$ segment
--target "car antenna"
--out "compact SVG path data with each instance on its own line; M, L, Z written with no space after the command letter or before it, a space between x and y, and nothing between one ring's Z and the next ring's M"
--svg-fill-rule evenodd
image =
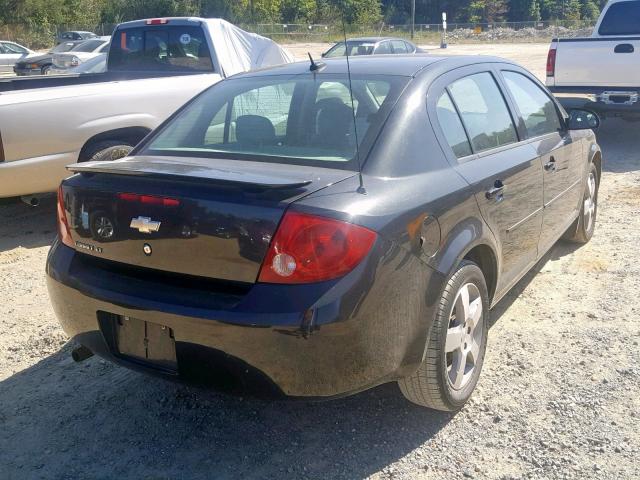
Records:
M325 63L321 62L315 62L310 52L308 52L309 59L311 64L309 70L313 72L318 71L325 67L326 65Z
M364 186L363 179L361 161L360 157L358 136L357 129L356 114L354 101L350 67L349 52L348 48L346 31L344 9L345 11L345 2L343 2L342 9L342 22L345 50L348 77L351 106L354 129L356 153L356 159L358 167L359 186L357 192L361 194L367 194L366 190Z

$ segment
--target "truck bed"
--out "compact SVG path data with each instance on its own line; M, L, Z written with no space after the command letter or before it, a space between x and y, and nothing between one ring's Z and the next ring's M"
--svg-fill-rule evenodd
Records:
M76 74L53 76L18 77L12 78L0 79L0 93L12 91L25 90L63 86L82 85L106 82L156 78L202 74L202 72L187 72L183 71L173 72L169 71L137 72L124 71L122 72L111 72L84 74Z

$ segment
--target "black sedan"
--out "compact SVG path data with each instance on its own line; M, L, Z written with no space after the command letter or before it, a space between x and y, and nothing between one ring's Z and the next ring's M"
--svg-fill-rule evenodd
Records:
M47 53L38 55L31 55L16 63L13 68L15 74L19 76L46 75L53 66L53 55L57 53L63 53L69 51L84 40L79 41L69 41L58 44Z
M352 56L390 54L407 54L424 53L424 51L409 41L400 38L392 37L364 37L349 39L345 42L339 42L334 45L327 51L322 54L323 57L331 58L332 57Z
M144 140L128 158L111 162L80 163L70 168L77 174L63 181L58 194L59 234L47 261L48 286L54 309L66 333L81 345L73 352L78 360L96 353L127 367L186 379L198 373L212 380L224 378L298 397L333 397L355 392L386 382L397 381L408 400L434 409L457 410L468 400L478 380L487 344L490 310L560 238L584 244L594 233L602 157L593 132L599 119L588 111L565 112L538 80L518 65L493 57L417 56L352 58L350 76L345 59L332 59L323 64L298 63L232 77L204 91Z

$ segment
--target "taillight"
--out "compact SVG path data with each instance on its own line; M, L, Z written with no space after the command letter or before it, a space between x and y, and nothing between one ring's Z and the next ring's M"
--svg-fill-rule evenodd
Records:
M71 236L71 232L66 214L65 206L64 201L62 184L58 189L57 202L58 232L61 240L64 244L74 249L74 243Z
M258 281L265 283L283 283L290 284L318 282L332 279L345 275L356 267L369 252L376 238L376 233L363 227L342 221L295 212L288 212L284 217L272 241L261 268Z
M161 25L168 24L169 22L169 20L164 18L159 18L155 19L150 19L146 20L146 24L149 25Z
M551 48L548 53L547 59L546 70L546 75L549 77L553 77L555 74L556 55L557 51L555 48Z

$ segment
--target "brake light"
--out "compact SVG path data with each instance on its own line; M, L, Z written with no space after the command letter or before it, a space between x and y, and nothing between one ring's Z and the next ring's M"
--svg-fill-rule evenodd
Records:
M295 212L288 212L284 217L272 241L260 271L258 281L265 283L278 283L293 284L319 282L340 277L353 270L369 252L377 236L375 232L360 226L342 221Z
M555 48L551 48L548 53L547 59L546 70L546 75L549 77L553 77L555 74L556 55L557 51Z
M60 185L58 190L57 201L58 232L62 243L74 249L74 243L71 236L71 232L66 214L62 185Z
M131 193L118 193L117 198L124 201L133 202L138 202L143 204L152 205L159 205L167 207L172 207L180 205L180 201L176 199L171 198L154 196L148 195L142 195Z
M146 24L149 25L161 25L168 24L169 22L169 20L164 18L158 18L154 19L150 19L146 20Z

